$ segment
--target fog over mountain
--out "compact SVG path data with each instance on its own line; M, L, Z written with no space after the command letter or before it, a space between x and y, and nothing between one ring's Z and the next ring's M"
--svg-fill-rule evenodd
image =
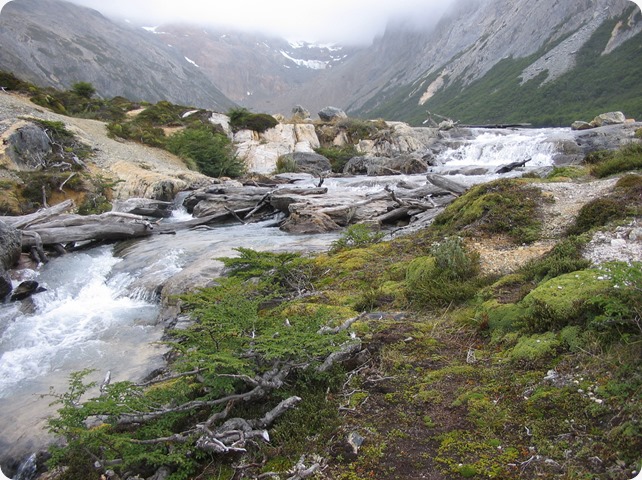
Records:
M267 2L259 0L239 0L231 2L205 2L198 0L172 0L161 2L150 0L111 0L107 2L100 0L72 0L76 4L96 9L110 18L123 19L150 24L186 23L229 28L245 32L256 32L293 40L301 40L311 42L334 42L353 45L370 44L376 35L383 33L388 23L400 19L413 19L424 28L426 24L435 24L453 0L397 0L393 2L364 0L326 0L322 2L302 2L295 0L280 0L276 2ZM0 7L8 1L0 1Z
M328 1L305 5L289 1L256 3L249 0L218 3L215 8L193 0L163 2L157 5L146 1L100 3L96 0L13 0L5 5L0 16L0 67L41 85L67 88L79 81L92 81L102 97L120 95L154 102L160 99L223 111L235 104L259 111L288 115L298 103L314 114L329 104L343 109L352 116L400 120L422 125L432 113L468 123L531 123L541 125L562 125L607 111L620 110L633 117L642 117L642 93L638 87L642 71L642 13L631 0L458 0L400 0L396 2Z

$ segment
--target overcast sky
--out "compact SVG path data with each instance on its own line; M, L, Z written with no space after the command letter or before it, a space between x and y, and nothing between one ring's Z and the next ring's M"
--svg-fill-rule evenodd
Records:
M375 35L383 32L388 20L403 16L424 22L434 22L452 0L225 0L70 0L75 3L94 8L107 16L140 20L154 24L182 21L234 26L244 30L259 30L292 40L323 41L333 41L345 43L369 43ZM0 6L8 2L0 0Z

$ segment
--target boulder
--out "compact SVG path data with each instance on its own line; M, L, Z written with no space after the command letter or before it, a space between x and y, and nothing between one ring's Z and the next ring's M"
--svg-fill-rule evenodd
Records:
M12 293L12 284L11 279L6 271L0 269L0 303Z
M38 282L30 280L28 281L23 281L13 292L11 296L11 301L18 301L26 299L35 294L40 293L46 291L46 289L40 286Z
M595 127L600 127L608 125L617 125L625 123L626 119L625 115L621 112L609 112L597 116L590 124Z
M292 109L292 113L294 117L305 120L305 119L309 119L311 115L310 112L300 105L297 105Z
M0 222L0 270L7 270L13 267L19 260L21 252L21 233L16 229L1 221Z
M286 155L293 159L296 165L297 171L311 174L315 176L319 176L332 170L330 162L327 158L319 154L312 152L294 152L294 153Z
M130 198L130 199L118 201L114 201L112 205L112 211L132 214L156 218L169 218L172 214L173 202L168 202L143 198Z
M318 113L319 118L323 121L329 122L345 118L347 118L347 114L341 109L336 107L329 106L324 108L320 111Z
M585 130L589 129L594 128L590 123L583 121L576 121L571 124L571 129L574 130Z
M7 152L11 159L20 167L30 169L35 169L43 166L45 157L51 153L51 147L50 140L43 128L33 123L30 123L20 128L7 139Z
M232 139L234 136L232 129L230 125L230 118L226 115L219 113L212 113L212 114L209 120L212 124L220 126L223 131L228 137L228 138Z
M280 229L286 232L296 234L310 234L325 233L335 231L341 228L327 215L318 211L303 210L305 211L294 212L289 216L281 226Z

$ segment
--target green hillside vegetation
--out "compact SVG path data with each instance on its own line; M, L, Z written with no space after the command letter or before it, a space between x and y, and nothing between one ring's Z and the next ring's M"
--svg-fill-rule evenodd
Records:
M492 241L507 234L507 222L522 232L511 239L517 246L539 239L543 204L536 184L527 179L497 181L470 190L449 206L428 229L390 241L363 225L349 228L327 253L311 256L240 249L238 258L224 259L228 275L215 285L182 297L195 324L172 335L173 360L167 376L146 384L114 383L99 398L87 398L94 372L74 374L69 392L52 394L62 407L49 427L68 444L52 448L51 466L66 466L61 479L87 480L109 468L120 474L151 476L161 465L169 468L169 479L293 478L297 464L323 471L327 478L350 480L420 478L428 472L445 479L476 478L526 479L547 478L628 480L640 466L642 446L641 404L642 378L642 263L608 263L595 268L580 255L592 232L630 221L642 213L641 176L633 171L620 177L612 193L588 204L568 232L550 252L508 275L491 275L482 271L479 255L470 248L470 240ZM231 425L246 425L238 419L247 421L246 437L236 433L236 446L246 451L224 453L202 439L206 432L223 442ZM584 182L596 166L611 160L602 154L574 174ZM270 442L253 432L256 428L268 428ZM269 414L290 401L276 419ZM609 202L623 206L615 216ZM561 172L554 172L549 181L559 181ZM515 209L515 216L498 214Z
M503 59L482 78L466 86L459 81L438 92L423 105L419 105L419 100L426 86L436 78L436 73L424 80L424 89L417 89L417 84L404 87L374 109L371 104L354 113L405 121L419 126L429 116L428 112L435 112L466 124L531 123L536 126L567 126L576 120L592 120L596 115L608 111L623 111L628 117L642 118L642 91L639 87L639 80L642 76L642 35L638 34L607 55L601 55L617 22L629 17L633 8L621 17L605 22L577 53L575 68L554 81L542 84L548 75L545 71L522 86L519 76L525 68L556 45L551 44L530 57L517 59L511 58Z
M210 112L164 101L153 104L142 102L133 102L123 97L115 97L111 99L103 99L95 97L95 89L90 82L76 82L69 91L61 91L51 88L43 88L23 81L8 72L0 72L0 85L8 91L19 92L30 96L32 102L63 115L100 120L108 123L107 129L112 136L134 141L154 147L166 149L183 158L189 167L206 175L216 177L224 176L237 177L244 173L244 164L235 158L231 142L221 129L209 122ZM244 109L235 109L230 112L239 124L243 123L256 128L261 131L278 123L273 117L265 114L254 114ZM172 132L168 136L166 130ZM129 113L141 110L135 114Z

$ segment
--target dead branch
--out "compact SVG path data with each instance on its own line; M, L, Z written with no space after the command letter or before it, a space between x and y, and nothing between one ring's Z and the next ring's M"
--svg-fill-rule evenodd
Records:
M321 328L317 331L317 334L337 334L341 332L346 330L352 326L352 324L361 319L366 315L366 311L356 317L350 318L346 320L340 325L336 327L332 328L332 327L325 326Z
M344 361L346 360L360 351L362 346L361 341L357 338L358 342L348 343L344 344L342 348L330 354L321 365L317 367L317 372L324 372L331 368L335 363Z

